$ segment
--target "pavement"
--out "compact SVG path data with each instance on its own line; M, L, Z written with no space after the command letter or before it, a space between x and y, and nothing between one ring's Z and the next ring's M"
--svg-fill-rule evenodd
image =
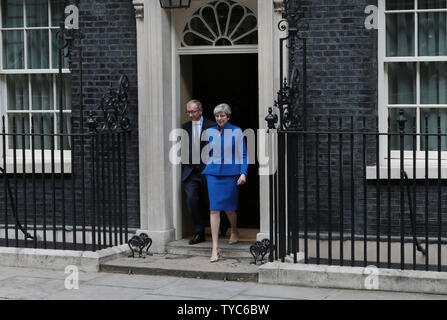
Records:
M313 288L261 284L254 282L226 281L187 278L168 276L103 273L105 272L91 273L79 272L78 290L76 288L75 274L71 269L67 274L63 271L55 271L38 269L22 268L0 267L0 300L194 300L198 301L203 300L447 300L447 295L436 295L372 291Z

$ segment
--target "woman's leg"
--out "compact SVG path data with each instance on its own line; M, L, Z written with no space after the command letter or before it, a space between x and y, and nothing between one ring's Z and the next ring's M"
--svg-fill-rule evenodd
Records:
M219 234L220 220L220 211L211 211L210 214L210 222L212 238L212 258L217 257L218 243Z
M239 234L237 228L237 215L236 211L225 211L230 222L231 228L231 232L230 241L238 241L239 239Z

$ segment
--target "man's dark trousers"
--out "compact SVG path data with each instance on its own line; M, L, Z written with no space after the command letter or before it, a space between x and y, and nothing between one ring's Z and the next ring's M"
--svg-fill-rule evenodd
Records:
M209 209L208 191L207 190L206 177L200 173L205 169L205 164L200 160L200 164L193 164L192 157L192 121L183 124L183 129L188 132L189 140L189 163L183 165L183 176L182 178L183 186L186 196L186 203L188 211L191 216L195 233L204 233L204 226L201 220L201 212L200 199L202 198L202 202ZM201 133L207 129L217 125L213 122L204 118L203 119ZM200 143L200 155L207 142L202 140Z
M195 168L190 174L188 178L183 182L184 186L184 190L186 195L186 203L187 209L191 216L195 234L200 233L204 233L204 228L201 217L201 203L209 208L208 203L208 197L207 190L206 177L200 173L199 168Z

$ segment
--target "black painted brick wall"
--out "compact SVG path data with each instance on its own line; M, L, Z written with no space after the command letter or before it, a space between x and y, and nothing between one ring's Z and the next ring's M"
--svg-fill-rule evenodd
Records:
M367 5L377 5L377 0L314 0L303 1L305 9L305 20L309 25L309 30L306 35L308 39L308 94L307 99L308 129L327 132L328 117L332 118L331 123L332 131L339 127L341 117L344 130L349 131L351 127L350 121L353 116L355 131L365 130L372 132L377 131L378 94L378 34L377 30L367 30L364 25L366 15L364 11ZM399 180L390 182L391 210L388 212L388 180L382 180L379 185L381 210L379 224L377 220L377 180L364 180L363 154L364 149L361 135L356 135L354 141L354 184L351 190L351 155L350 136L345 134L340 147L339 135L333 135L330 148L331 164L331 196L332 206L331 215L333 232L337 233L341 230L340 225L341 197L343 197L343 230L349 234L351 229L351 192L354 191L354 229L356 234L363 235L365 225L364 188L366 184L367 222L367 234L375 236L380 225L380 235L388 235L388 215L390 215L392 235L400 236L400 187ZM327 135L320 135L319 155L318 166L316 159L316 135L309 135L304 148L301 139L295 162L299 169L298 203L301 226L299 230L304 231L304 179L303 152L307 155L308 232L316 232L317 200L320 208L320 229L323 233L328 230L329 211L328 180L328 156ZM430 181L428 189L429 205L428 215L430 236L438 236L438 196L437 181ZM425 180L416 182L417 224L417 235L425 235ZM366 139L367 165L376 165L376 144L374 136ZM407 195L405 192L405 235L410 236L411 232ZM446 202L442 200L442 233L447 230ZM441 199L445 199L447 189L443 182L441 189ZM317 171L320 178L319 193L319 201L317 197ZM298 57L298 67L301 68L301 53ZM340 149L343 155L340 168ZM366 125L362 126L364 116Z
M365 17L364 11L366 6L372 4L377 6L377 1L373 0L313 0L306 3L305 21L309 23L308 42L308 84L309 118L316 116L372 116L377 114L377 30L367 30L364 25Z
M76 46L81 46L83 54L83 72L82 77L84 100L84 116L83 120L85 124L89 110L95 110L100 115L98 108L102 95L112 88L117 89L120 76L124 74L128 76L130 83L128 94L129 99L128 112L132 130L127 140L128 207L129 211L128 221L130 227L139 227L139 176L138 145L138 118L136 30L135 13L131 0L94 0L90 1L80 1L79 5L80 13L80 30L86 35L81 41L77 41ZM80 132L80 67L78 61L77 53L75 49L72 66L72 82L73 132ZM80 166L78 155L80 151L79 147L75 152L75 166ZM83 130L88 130L86 124Z

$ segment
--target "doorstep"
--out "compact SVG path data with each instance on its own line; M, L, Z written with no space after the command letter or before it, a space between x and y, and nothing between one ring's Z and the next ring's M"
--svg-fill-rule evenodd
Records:
M249 252L252 242L242 242L232 245L222 241L219 245L221 249L222 258L217 263L210 263L211 249L211 242L207 241L194 245L188 245L188 239L181 240L172 242L167 245L167 253L163 254L156 254L142 258L119 258L100 264L100 271L105 272L132 274L159 275L216 280L258 282L258 272L260 265L250 264L253 260Z
M148 275L157 275L214 280L235 281L254 282L258 282L258 273L259 265L256 266L245 260L242 261L238 259L226 258L224 254L222 259L214 263L209 262L210 257L167 254L155 254L152 256L147 256L144 258L120 258L100 264L100 272Z
M207 241L193 245L189 245L189 239L183 239L181 240L175 241L168 243L166 250L168 254L180 255L197 256L206 257L210 258L212 249L212 241ZM230 245L227 241L219 241L219 247L223 255L227 258L243 260L248 260L253 261L253 258L250 253L250 246L253 245L253 242L241 242L234 244Z

